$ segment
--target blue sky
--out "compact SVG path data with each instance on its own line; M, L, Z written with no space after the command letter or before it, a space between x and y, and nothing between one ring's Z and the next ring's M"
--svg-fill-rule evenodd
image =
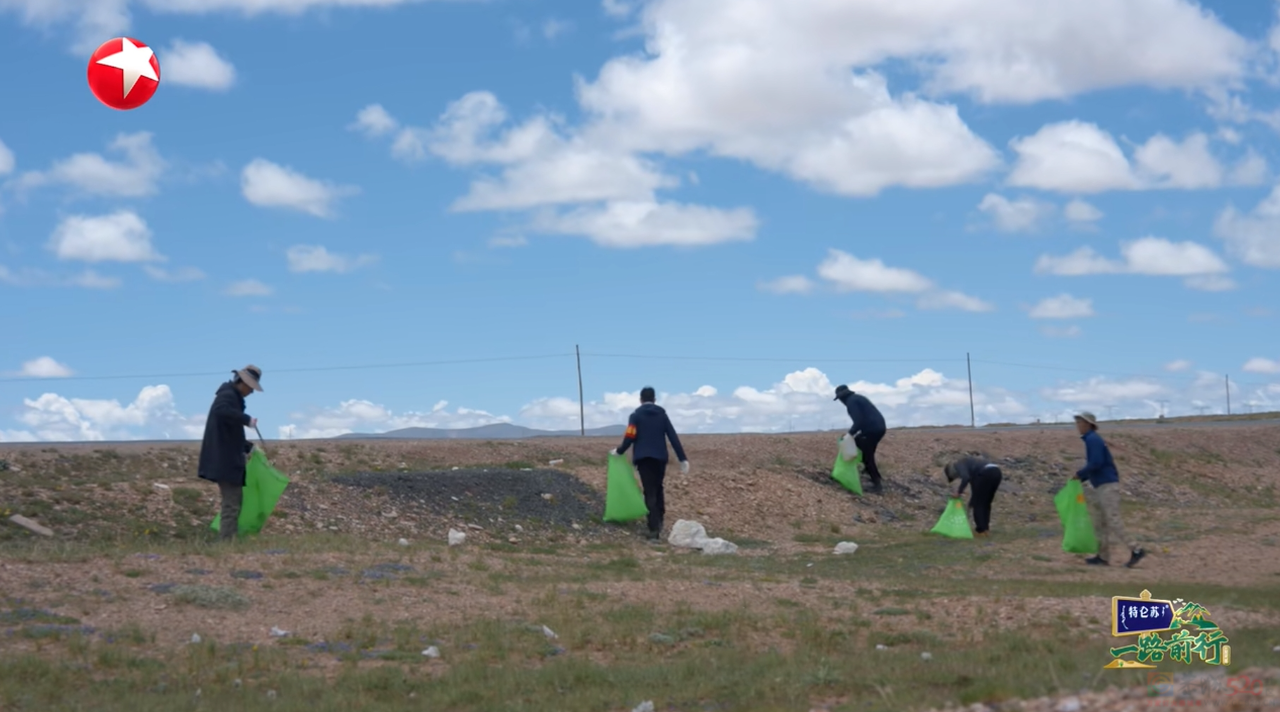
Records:
M622 422L644 384L656 386L679 428L693 432L838 427L845 418L828 393L847 382L879 402L893 426L968 422L965 353L972 353L979 423L1061 418L1082 407L1118 417L1223 411L1229 374L1234 411L1273 409L1280 398L1280 350L1276 336L1280 235L1276 7L1265 3L1191 3L1184 0L1053 0L1032 11L995 0L965 0L942 12L923 2L730 0L580 3L309 0L0 0L0 58L11 71L0 136L0 441L194 437L223 374L251 362L263 368L266 391L249 400L268 437L309 437L419 425L460 428L501 419L546 429L578 426L574 344L582 345L588 427ZM148 105L123 113L98 105L85 84L86 60L99 43L125 34L156 48L162 84Z

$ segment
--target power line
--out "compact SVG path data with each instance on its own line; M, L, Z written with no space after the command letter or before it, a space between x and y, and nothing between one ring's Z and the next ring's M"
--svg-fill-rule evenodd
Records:
M269 373L302 373L413 367L535 360L573 357L571 353L529 356L499 357L410 362L386 364L372 364L316 367L271 369ZM103 376L72 376L63 378L41 377L22 377L0 378L0 382L53 381L85 381L163 379L219 376L230 373L232 368L213 372L200 372Z
M725 362L762 362L785 363L807 362L812 363L936 363L940 362L963 363L966 359L950 358L926 359L854 359L832 358L764 358L742 357L694 356L677 356L618 354L608 354L583 352L583 356L603 358L658 360L702 361Z
M1008 367L1093 374L1097 376L1104 376L1151 379L1160 380L1197 381L1202 377L1193 376L1162 374L1163 375L1116 372L1104 372L1092 369L1043 365L1038 365L973 359L973 363L981 363L992 365ZM1241 382L1237 381L1235 385L1248 385L1260 387L1264 387L1270 384L1258 382Z

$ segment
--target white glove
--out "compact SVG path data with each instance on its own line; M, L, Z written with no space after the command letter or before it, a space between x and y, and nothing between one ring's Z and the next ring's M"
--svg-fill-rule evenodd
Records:
M852 460L857 457L859 451L854 439L851 437L843 437L840 442L840 447L842 455L845 460Z
M686 460L680 462L680 470L682 475L687 475L689 472L690 466L689 462Z
M619 455L618 451L615 447L614 449L610 450L609 455L611 456L615 456Z

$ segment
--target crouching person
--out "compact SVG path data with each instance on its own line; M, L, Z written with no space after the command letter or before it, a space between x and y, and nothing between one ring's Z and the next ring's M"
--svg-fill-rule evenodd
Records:
M955 483L954 497L961 498L967 486L971 492L969 507L973 513L976 535L981 536L988 536L992 503L1002 479L1002 470L987 458L975 456L967 456L944 466L944 473L949 483Z

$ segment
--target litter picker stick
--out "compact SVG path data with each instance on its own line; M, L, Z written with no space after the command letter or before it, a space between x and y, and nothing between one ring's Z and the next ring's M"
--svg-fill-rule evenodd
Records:
M268 455L265 444L265 441L260 431L256 425L254 425L254 429L259 439L264 455Z

